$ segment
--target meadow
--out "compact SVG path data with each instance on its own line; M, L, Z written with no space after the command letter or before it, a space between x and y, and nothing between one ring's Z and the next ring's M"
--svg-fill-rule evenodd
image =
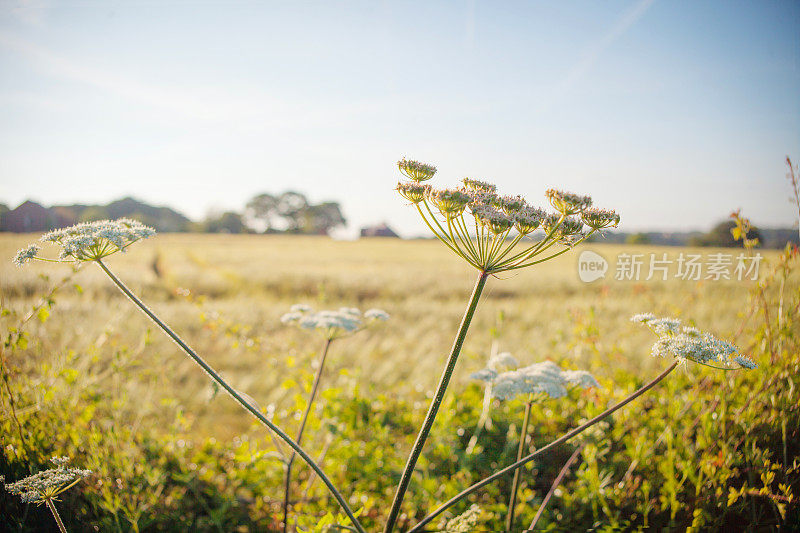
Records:
M795 260L777 251L763 251L762 280L779 264L789 265L763 283L741 280L614 280L613 259L620 254L736 253L740 250L684 249L602 244L585 243L570 253L532 268L490 277L440 415L410 490L401 524L406 527L464 487L513 460L517 442L521 401L494 402L492 421L474 454L464 453L481 409L483 391L469 374L484 367L491 351L510 351L523 365L549 359L564 367L588 369L601 383L601 389L573 392L565 400L543 402L534 408L532 446L544 444L661 372L667 363L650 355L653 335L628 321L635 312L677 317L737 344L760 365L749 374L686 366L604 425L609 437L586 437L582 455L557 490L539 525L545 529L730 528L768 529L800 522L795 495L800 491L800 414L798 410L798 274ZM283 428L296 428L322 344L318 337L279 322L292 304L305 303L317 309L381 307L392 319L333 345L306 443L372 527L380 523L449 349L476 272L434 240L363 239L352 242L302 236L161 234L107 260L110 267L221 374L251 398ZM5 359L10 372L2 403L0 472L12 480L53 455L67 455L96 474L63 496L65 520L75 531L278 531L282 468L268 434L224 394L217 394L205 375L139 313L92 263L73 273L69 266L37 264L19 270L9 259L36 235L1 235L0 288ZM529 522L573 447L566 445L525 470L519 508L520 524ZM336 506L319 483L308 486L308 469L298 468L299 528L312 531ZM22 505L3 494L0 529L30 531L51 527L46 509ZM498 530L510 481L502 481L472 497L483 509L477 530ZM578 278L577 257L582 249L597 252L612 263L605 279L586 284ZM15 395L18 425L9 408L9 393Z

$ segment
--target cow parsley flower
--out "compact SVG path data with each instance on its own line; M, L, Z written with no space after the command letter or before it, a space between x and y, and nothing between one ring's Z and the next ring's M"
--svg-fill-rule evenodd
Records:
M422 163L418 161L410 160L403 158L397 163L400 170L405 176L414 181L419 182L431 179L437 170L434 166Z
M599 387L599 383L589 372L577 370L565 371L551 361L539 362L520 369L507 371L500 373L493 369L488 367L472 374L471 377L492 384L492 397L504 400L510 399L523 394L542 394L552 398L560 398L567 394L567 385L576 385L582 388Z
M658 337L651 349L652 355L656 357L674 358L683 363L690 361L720 369L730 369L735 368L753 369L758 366L748 357L741 354L736 346L729 342L720 339L709 333L700 331L696 328L684 326L679 319L671 318L656 318L653 314L647 313L632 316L631 320L646 326Z
M389 314L379 309L370 309L362 315L361 311L357 308L347 307L342 307L337 310L330 310L314 311L309 305L297 304L290 308L290 312L283 315L280 320L283 324L297 326L303 329L318 331L326 338L331 340L352 334L364 329L374 322L388 320Z
M93 474L90 470L72 468L67 466L69 459L65 457L54 457L50 460L57 467L34 474L11 484L5 484L5 488L8 492L19 496L24 503L33 503L40 504L53 499L83 479Z
M41 241L55 244L61 248L61 252L57 261L97 261L112 254L119 252L125 252L130 245L155 234L155 230L132 219L122 218L115 220L103 220L78 224L46 233L41 237ZM49 261L54 259L38 258L39 246L32 245L19 251L13 261L19 266L32 259L37 259Z

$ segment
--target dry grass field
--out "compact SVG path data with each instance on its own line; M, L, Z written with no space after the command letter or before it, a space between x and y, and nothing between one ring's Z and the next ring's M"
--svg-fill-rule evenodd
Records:
M393 318L383 325L337 343L327 369L328 384L357 384L366 395L371 390L419 398L434 388L477 273L434 240L364 239L352 242L315 237L290 236L161 234L107 260L112 269L204 357L236 386L261 402L281 410L287 403L287 389L280 384L317 355L321 342L315 335L280 324L279 318L293 303L304 302L320 309L348 306L385 309ZM674 261L680 252L708 255L722 250L637 247L592 243L538 266L515 273L504 273L489 281L456 372L453 391L463 386L470 373L482 367L492 344L526 362L570 359L602 379L621 369L647 376L659 365L648 353L652 338L627 320L633 313L649 311L662 315L681 317L723 337L735 339L752 281L675 280L673 263L669 281L645 280L649 254L666 254ZM232 401L208 401L210 388L203 374L135 309L93 264L87 264L61 289L47 322L29 325L31 335L40 340L42 349L20 364L31 371L45 360L57 366L69 356L80 365L103 365L116 350L124 348L138 369L124 383L108 382L136 402L154 424L161 398L173 397L195 416L195 431L226 439L245 431L251 421ZM6 234L0 238L0 291L3 306L24 312L71 270L67 265L36 263L19 270L10 260L16 250L37 236ZM577 256L584 248L599 253L612 263L604 280L581 283L577 271ZM645 253L645 264L641 281L614 280L614 259L621 253ZM604 353L607 361L592 357L593 353ZM773 260L777 252L765 251L765 257Z

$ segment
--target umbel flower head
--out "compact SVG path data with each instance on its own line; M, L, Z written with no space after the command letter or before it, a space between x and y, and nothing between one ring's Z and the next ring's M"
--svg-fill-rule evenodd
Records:
M40 504L49 499L54 500L57 496L92 474L91 470L86 470L68 467L69 457L54 457L50 460L57 467L43 471L10 484L5 484L5 489L12 494L19 495L23 503L35 503ZM1 476L0 481L4 481Z
M689 361L719 369L753 369L758 366L748 357L740 353L736 346L709 333L703 332L695 328L683 326L682 322L678 319L672 318L658 318L650 312L632 316L631 321L645 325L658 337L652 348L652 355L658 357L672 357L685 364Z
M436 171L435 167L404 159L397 163L402 174L413 181L398 183L396 191L414 205L433 234L454 252L476 268L488 274L527 267L550 259L565 252L594 233L619 224L619 216L611 210L591 209L592 201L590 197L549 189L546 195L556 212L550 213L528 204L522 196L500 196L494 184L471 178L463 179L461 187L454 189L436 189L420 182L432 178ZM554 245L559 246L539 258ZM538 231L539 239L533 239L533 234Z
M511 399L522 394L542 395L542 397L559 398L567 394L567 385L576 385L584 388L599 387L599 384L591 374L585 371L577 370L563 370L551 361L539 362L523 368L498 373L495 369L488 367L472 374L472 378L492 384L492 396L502 400Z
M326 338L331 340L353 334L376 322L386 321L390 318L389 314L379 309L369 309L362 314L360 310L356 308L343 307L337 310L324 310L315 312L311 307L305 304L296 304L291 307L289 312L283 315L280 319L282 323L320 332Z
M35 259L49 261L96 261L118 252L124 252L132 244L155 234L155 230L135 220L124 218L114 220L105 220L83 223L52 231L43 235L40 240L44 242L53 243L61 248L61 252L57 260L39 257L40 248L36 243L18 251L14 259L14 263L21 266L27 262Z

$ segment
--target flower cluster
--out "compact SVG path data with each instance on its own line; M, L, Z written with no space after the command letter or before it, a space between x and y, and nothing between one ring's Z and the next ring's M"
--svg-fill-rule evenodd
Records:
M543 394L551 398L560 398L567 394L566 385L576 385L584 388L599 387L599 384L591 374L585 371L577 370L563 370L551 361L536 363L523 368L498 373L491 365L490 359L490 366L472 374L472 378L492 384L492 396L502 400L511 399L521 394Z
M11 484L5 484L5 489L12 494L19 495L23 503L35 503L40 504L49 499L53 499L83 479L89 476L92 472L88 470L73 468L67 466L69 459L65 457L53 457L51 461L56 467L38 473Z
M452 250L476 268L490 274L530 266L561 254L593 233L619 224L619 215L609 210L591 208L592 198L550 189L546 195L556 212L550 213L528 204L522 196L500 196L494 184L466 177L459 188L439 190L420 182L432 178L437 169L429 165L403 159L397 163L402 173L413 181L398 183L396 190L404 198L413 204L433 233ZM515 250L520 241L540 229L545 234L540 240ZM564 249L542 259L534 258L555 244L563 245Z
M326 338L330 340L352 334L365 328L371 323L388 320L390 316L385 311L378 309L369 309L362 314L358 308L343 307L337 310L329 310L315 311L309 306L305 304L296 304L291 307L290 311L281 317L281 322L288 325L294 325L304 329L320 331Z
M62 249L58 261L95 261L117 252L123 252L133 243L151 236L155 234L155 230L132 219L122 218L115 220L105 220L83 223L52 231L43 235L40 240L55 244ZM14 263L20 266L33 259L52 261L38 256L41 249L38 245L33 244L18 251L14 259Z
M658 318L651 313L636 314L631 318L632 322L643 324L653 331L658 337L652 348L652 355L658 357L672 357L683 363L690 361L716 368L739 368L753 369L758 366L748 357L739 353L738 348L731 343L720 339L709 333L703 332L696 328L684 326L679 319L669 318Z

